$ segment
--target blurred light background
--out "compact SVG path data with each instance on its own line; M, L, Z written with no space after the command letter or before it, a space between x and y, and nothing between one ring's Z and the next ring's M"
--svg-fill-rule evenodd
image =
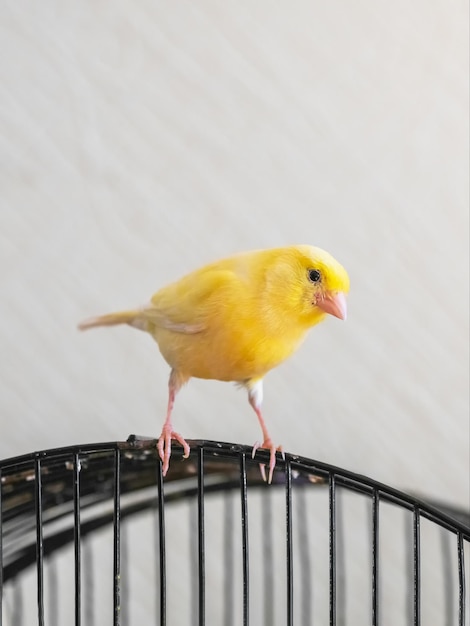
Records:
M128 434L158 435L166 407L168 367L149 336L124 327L79 334L75 325L84 317L144 303L158 288L206 262L241 250L309 242L327 249L347 267L352 281L347 323L332 318L312 332L298 354L265 378L265 414L273 437L285 450L340 465L386 483L469 507L469 166L468 3L462 1L334 2L151 2L147 0L67 3L45 0L41 3L4 1L0 21L0 286L0 458L62 445L127 438ZM193 380L178 396L173 424L184 436L252 444L260 437L258 425L244 394L230 384Z

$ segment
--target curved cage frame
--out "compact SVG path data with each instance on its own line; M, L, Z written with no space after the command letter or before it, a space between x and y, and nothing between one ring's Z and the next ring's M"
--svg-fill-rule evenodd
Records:
M210 441L192 440L190 459L181 460L179 446L174 446L170 472L164 481L155 448L156 440L131 435L127 441L84 445L37 452L0 462L0 626L4 624L3 589L25 570L35 566L37 587L37 619L40 626L45 625L45 603L44 564L49 557L66 545L73 545L75 605L74 610L75 626L95 624L89 605L81 596L92 593L84 556L86 538L101 528L112 525L113 536L113 625L126 624L127 592L122 572L125 565L122 529L125 520L150 509L155 511L156 553L159 598L156 622L162 626L169 623L167 612L167 563L165 514L168 507L189 497L197 499L197 577L194 594L198 625L205 624L207 600L205 549L205 502L210 494L221 492L238 493L240 512L238 524L241 536L242 590L242 624L250 624L249 490L258 489L283 491L285 507L285 625L294 626L294 588L299 582L308 588L307 568L295 579L296 566L293 548L293 492L302 487L311 486L326 489L328 494L329 622L331 626L340 624L338 589L341 573L338 569L338 556L341 541L338 508L338 491L344 489L367 497L370 509L370 610L372 626L380 625L380 553L379 546L381 509L385 502L409 511L412 522L412 565L410 598L413 625L421 625L421 523L426 519L451 534L457 563L458 607L458 626L466 626L467 596L465 574L465 552L470 543L470 526L468 513L430 503L361 475L321 462L289 454L283 459L278 456L273 486L264 485L257 464L268 461L268 452L259 449L253 462L251 447ZM225 611L227 625L232 623L229 606Z

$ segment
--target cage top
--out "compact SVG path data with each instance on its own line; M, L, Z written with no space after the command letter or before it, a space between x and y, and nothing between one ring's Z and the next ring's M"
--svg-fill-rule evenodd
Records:
M40 451L0 461L0 471L2 490L2 517L3 523L34 505L33 487L39 469L43 488L44 509L72 500L72 490L65 488L75 471L80 474L80 493L83 504L85 495L90 501L105 500L112 498L116 459L126 468L121 477L121 493L138 492L156 485L156 475L161 469L156 450L156 439L131 434L125 442L110 442L70 446ZM279 453L272 486L285 485L285 473L289 472L293 485L323 486L334 476L337 485L370 496L376 495L382 500L410 510L419 507L420 514L450 530L470 535L470 512L401 491L364 476L327 463L287 453L284 460ZM189 459L182 459L181 446L174 444L170 470L165 480L165 499L183 498L194 492L198 463L203 462L206 492L237 488L240 482L240 458L245 459L248 486L270 488L262 481L257 464L269 461L269 452L260 448L252 460L252 447L238 444L201 440L189 440L191 454Z
M190 440L191 452L189 459L182 459L182 448L175 443L169 472L164 481L154 439L131 435L126 442L112 442L72 446L36 452L0 461L0 536L3 542L2 559L4 582L33 563L37 556L37 533L40 526L42 547L45 556L76 540L76 522L80 517L80 532L82 537L112 523L115 516L116 497L120 499L120 517L124 518L138 514L146 510L200 495L202 479L205 494L238 489L244 484L244 489L342 488L360 494L377 502L387 502L422 516L466 540L470 540L470 517L467 512L420 499L358 474L321 462L289 454L278 457L272 485L266 485L260 475L259 464L269 461L269 451L259 449L252 460L252 447L235 444L198 440Z

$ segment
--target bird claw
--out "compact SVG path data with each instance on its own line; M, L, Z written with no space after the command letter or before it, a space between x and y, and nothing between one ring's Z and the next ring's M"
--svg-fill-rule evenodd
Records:
M254 458L257 450L260 448L267 449L270 451L269 471L268 480L266 480L266 464L259 464L261 476L264 482L271 484L274 470L276 463L276 452L280 452L283 460L285 460L285 455L282 446L275 446L271 439L266 439L261 445L260 442L256 442L253 447L252 454L252 458Z
M172 430L171 424L163 426L162 432L157 443L157 448L162 464L162 473L165 478L168 471L171 452L171 441L172 439L178 442L183 448L183 458L188 458L190 453L190 447L182 436L178 433Z

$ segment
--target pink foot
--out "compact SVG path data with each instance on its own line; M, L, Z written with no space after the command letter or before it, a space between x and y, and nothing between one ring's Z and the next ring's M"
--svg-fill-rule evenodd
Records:
M283 459L285 459L285 455L281 446L276 447L270 438L267 438L261 445L258 441L254 444L252 454L252 458L256 457L255 456L256 452L259 448L268 449L270 452L269 473L267 482L271 485L273 473L276 463L276 453L278 450L281 454ZM266 473L264 464L259 464L260 470L263 481L266 482Z
M163 427L162 432L158 440L157 447L159 454L159 456L163 464L162 469L163 476L166 476L169 468L169 462L171 454L171 440L174 439L183 447L184 451L183 458L188 458L190 453L190 447L182 436L178 433L172 430L172 423L166 423Z

